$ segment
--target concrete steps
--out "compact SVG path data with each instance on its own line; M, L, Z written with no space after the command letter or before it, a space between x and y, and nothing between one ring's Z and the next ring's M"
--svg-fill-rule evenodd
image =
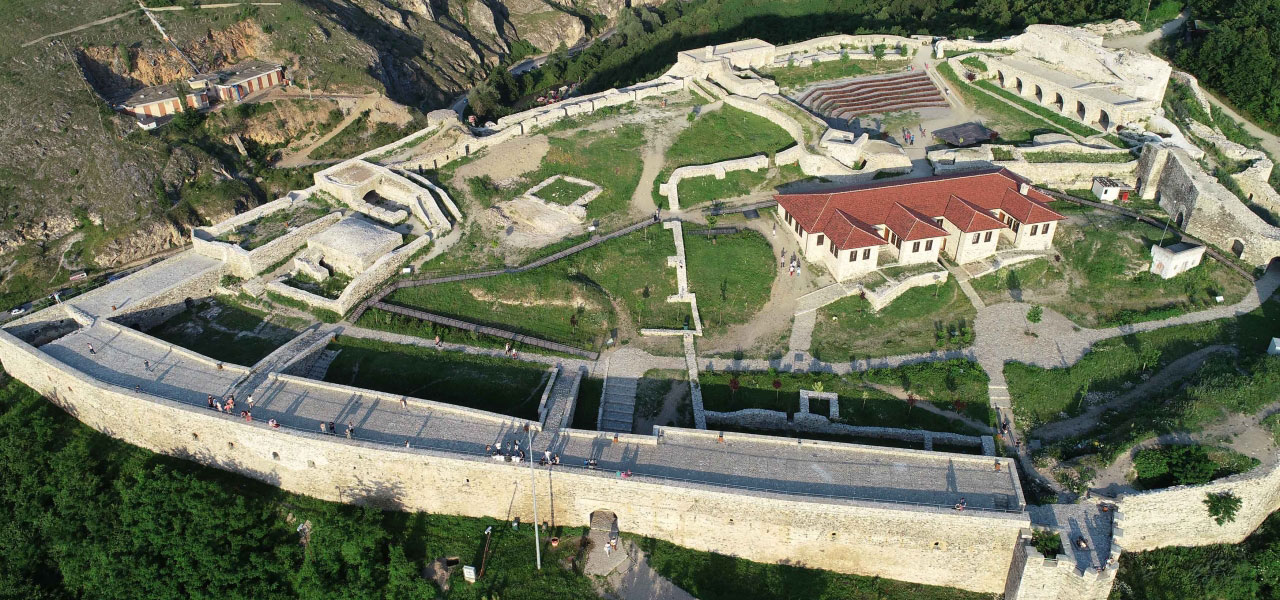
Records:
M631 434L634 418L635 397L638 386L638 379L629 377L610 377L606 379L602 395L600 413L598 421L598 430Z
M305 375L305 377L315 380L323 380L329 367L342 350L323 350L320 355L312 365Z

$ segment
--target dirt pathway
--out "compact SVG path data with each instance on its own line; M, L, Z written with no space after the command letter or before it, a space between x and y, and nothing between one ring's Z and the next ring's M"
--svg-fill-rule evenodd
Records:
M916 403L915 407L928 412L954 420L958 420L967 425L980 431L988 432L992 429L988 424L978 421L963 414L941 408L927 401ZM902 387L868 382L864 384L875 389L892 395L897 399L905 401L909 398L910 394Z
M700 353L710 354L741 351L745 353L761 345L778 339L791 329L792 321L797 309L797 299L819 287L810 270L800 277L789 277L780 268L772 282L769 300L748 322L730 326L724 333L705 337L699 341ZM746 227L761 233L770 244L772 249L771 264L775 264L783 249L789 252L799 248L794 246L793 238L777 234L773 219L759 219L748 222ZM766 355L773 348L764 348ZM806 343L804 350L809 350Z
M51 38L57 37L111 22L139 11L137 8L103 18L75 27L65 30L45 35L35 39L25 42L21 46L25 48Z
M299 150L282 153L282 157L273 166L277 168L293 168L334 162L338 162L342 159L334 159L322 160L309 158L310 154L344 130L367 110L372 110L380 96L376 94L363 97L355 103L344 119L328 132L307 146Z
M643 167L640 180L632 195L631 202L633 214L652 214L658 209L654 197L654 183L665 163L665 154L674 142L679 133L689 126L689 120L681 118L673 118L665 121L658 127L650 130L642 153Z
M1164 445L1187 445L1192 444L1221 445L1261 461L1259 468L1269 468L1275 465L1278 459L1273 436L1267 428L1261 425L1262 419L1280 410L1280 402L1274 402L1255 414L1233 414L1227 420L1195 433L1178 432L1166 434L1144 441L1134 446L1096 474L1090 485L1092 491L1109 496L1138 491L1128 479L1136 454L1143 449Z
M1201 349L1175 360L1149 379L1126 393L1104 403L1089 407L1084 413L1075 417L1051 423L1032 431L1030 435L1035 438L1050 441L1085 433L1097 425L1099 417L1107 410L1121 410L1157 393L1172 385L1180 382L1197 370L1207 360L1214 354L1221 352L1237 353L1235 347L1224 345L1213 345Z

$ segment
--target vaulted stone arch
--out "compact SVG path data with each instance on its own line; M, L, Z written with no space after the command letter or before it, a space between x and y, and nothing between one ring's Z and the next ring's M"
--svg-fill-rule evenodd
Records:
M1033 90L1034 88L1034 96L1037 102L1043 104L1045 99L1044 89L1039 84L1035 84Z
M1054 108L1059 112L1063 112L1065 110L1066 102L1063 96L1060 92L1055 92L1053 101L1051 103Z

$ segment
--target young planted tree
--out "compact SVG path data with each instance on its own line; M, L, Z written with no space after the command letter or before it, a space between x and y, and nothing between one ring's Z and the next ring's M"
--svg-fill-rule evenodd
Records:
M1226 523L1234 521L1237 512L1242 504L1242 500L1229 491L1225 491L1218 493L1207 493L1204 502L1210 515L1220 527Z

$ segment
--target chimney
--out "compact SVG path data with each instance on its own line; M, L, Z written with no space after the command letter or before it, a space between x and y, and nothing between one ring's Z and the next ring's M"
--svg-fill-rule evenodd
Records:
M1028 183L1022 182L1024 183L1020 183L1018 190L1020 194L1024 195L1028 195L1030 187Z

